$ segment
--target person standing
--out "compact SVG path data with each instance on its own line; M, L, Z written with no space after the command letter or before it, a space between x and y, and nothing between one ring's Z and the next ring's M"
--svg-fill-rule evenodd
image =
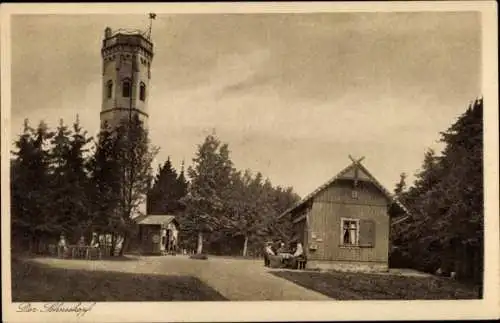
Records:
M58 243L58 257L60 258L64 258L65 255L68 247L67 244L64 234L61 234L60 239Z
M77 245L78 247L78 257L82 258L86 256L85 243L85 239L83 235L82 235L79 240Z
M177 253L177 239L176 235L172 235L171 239L170 248L170 252L173 256L174 255Z
M95 233L93 233L92 239L90 245L93 248L97 248L99 247L99 243L97 238L97 234Z
M269 267L270 263L270 256L275 256L275 254L272 248L272 242L267 242L264 249L264 263L266 267Z
M94 233L93 232L92 237L90 244L90 257L94 257L95 256L100 258L99 242L96 233Z
M296 245L295 250L290 260L292 268L298 268L298 261L304 259L305 257L302 244L300 241L295 241Z

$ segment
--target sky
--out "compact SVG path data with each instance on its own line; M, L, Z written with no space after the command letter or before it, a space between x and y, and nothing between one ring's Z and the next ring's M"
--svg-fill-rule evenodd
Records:
M259 171L275 185L291 186L303 197L335 175L352 161L347 156L364 157L363 163L382 184L391 191L403 171L411 177L420 168L426 148L442 149L438 142L439 132L447 129L465 110L470 102L481 95L481 22L479 13L459 12L379 13L263 14L158 14L152 28L155 55L153 59L148 121L152 143L161 149L155 163L163 163L168 155L178 170L183 159L190 166L198 145L215 129L217 136L228 145L236 168ZM92 136L98 132L102 90L100 49L105 27L147 29L148 21L146 15L58 15L13 15L11 24L12 72L11 139L21 133L24 118L28 118L34 126L42 119L54 128L62 117L70 125L78 114L82 125Z

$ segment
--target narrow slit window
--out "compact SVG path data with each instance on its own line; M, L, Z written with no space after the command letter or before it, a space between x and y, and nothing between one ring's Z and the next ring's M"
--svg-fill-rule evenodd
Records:
M146 86L142 81L140 84L140 99L141 101L145 101L146 95Z
M130 81L126 80L128 81L124 81L122 87L122 96L127 98L131 96L131 86Z
M108 99L112 98L113 88L113 83L110 79L107 83L106 89L107 93L107 97Z

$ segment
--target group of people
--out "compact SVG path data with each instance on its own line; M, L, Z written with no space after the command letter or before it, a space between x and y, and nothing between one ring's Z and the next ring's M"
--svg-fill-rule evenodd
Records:
M271 266L271 262L278 263L280 267L284 267L297 268L299 260L305 261L305 256L302 244L299 240L295 240L290 243L290 248L287 249L285 245L282 241L272 242L267 242L264 249L264 264L267 268Z
M69 246L67 242L66 238L64 234L61 234L60 239L58 243L58 256L62 258L65 254L66 255L69 250ZM89 246L93 248L97 248L99 247L99 243L96 232L92 235L92 239ZM84 236L81 236L77 244L78 247L85 247L88 245L86 245Z

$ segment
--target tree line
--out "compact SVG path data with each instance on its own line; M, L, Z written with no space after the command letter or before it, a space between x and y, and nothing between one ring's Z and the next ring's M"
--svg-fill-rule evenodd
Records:
M137 233L132 216L141 213L140 206L146 202L148 214L176 214L181 225L180 243L182 247L203 252L226 254L258 254L266 239L288 239L291 233L290 222L277 216L299 200L292 188L276 187L260 173L237 169L232 162L228 145L220 141L215 134L208 135L198 147L195 155L185 174L183 166L178 174L169 159L160 167L155 179L151 166L158 149L151 144L140 120L135 117L110 130L106 126L94 140L82 128L78 119L70 127L62 122L52 131L43 121L33 128L26 119L23 130L14 143L15 147L11 161L11 204L12 236L15 241L26 241L30 249L38 249L40 243L64 233L73 241L90 232L104 232L123 237L126 246ZM457 273L467 279L482 280L484 242L483 233L483 135L482 120L483 100L478 98L452 126L440 135L445 147L440 155L432 150L426 151L421 169L411 187L407 187L403 173L394 193L411 211L410 218L393 227L391 234L391 264L398 267L403 266L428 271L440 270Z
M45 122L41 121L36 128L31 127L28 120L25 120L23 131L14 143L13 157L11 161L11 210L13 245L35 251L39 250L49 241L53 241L63 234L72 242L82 236L88 236L91 232L111 234L113 250L117 236L122 237L124 246L128 244L135 228L131 216L139 212L151 183L151 163L157 151L151 144L141 122L136 116L120 123L116 127L110 128L105 124L95 140L83 130L77 117L72 127L67 126L62 119L55 130L49 128Z
M437 154L434 150L430 149L425 153L421 170L416 173L416 180L410 187L406 187L406 175L401 173L401 178L395 189L395 195L410 209L411 217L392 228L391 239L394 247L391 256L391 262L398 267L404 266L432 272L438 271L446 273L455 272L461 279L481 282L483 273L484 231L483 186L483 99L476 99L467 109L446 131L442 132L440 140L445 146L441 154Z
M291 187L286 188L275 186L259 172L254 174L249 170L239 171L231 161L229 146L213 134L207 136L202 144L198 145L195 156L187 170L188 183L184 174L184 166L178 175L169 158L160 168L154 184L150 192L148 201L151 214L176 214L181 226L180 244L183 248L194 250L198 253L204 252L236 255L259 254L266 239L290 239L291 228L287 221L277 218L281 213L299 200Z
M273 186L262 174L236 170L230 158L230 152L227 144L222 144L215 134L209 135L199 147L185 175L184 164L178 174L168 157L154 177L151 165L158 151L151 143L141 121L135 116L112 128L105 126L94 139L82 128L78 119L70 127L61 120L56 129L51 129L42 121L33 128L26 119L22 132L15 141L11 161L11 216L13 246L34 251L39 250L49 241L55 241L63 232L71 242L83 235L88 237L91 232L110 234L112 238L111 250L116 246L118 237L123 239L120 254L129 249L137 234L137 228L132 218L142 213L176 215L181 225L180 241L181 247L214 253L231 254L259 253L265 239L287 239L291 232L288 224L277 217L299 199L292 189Z

